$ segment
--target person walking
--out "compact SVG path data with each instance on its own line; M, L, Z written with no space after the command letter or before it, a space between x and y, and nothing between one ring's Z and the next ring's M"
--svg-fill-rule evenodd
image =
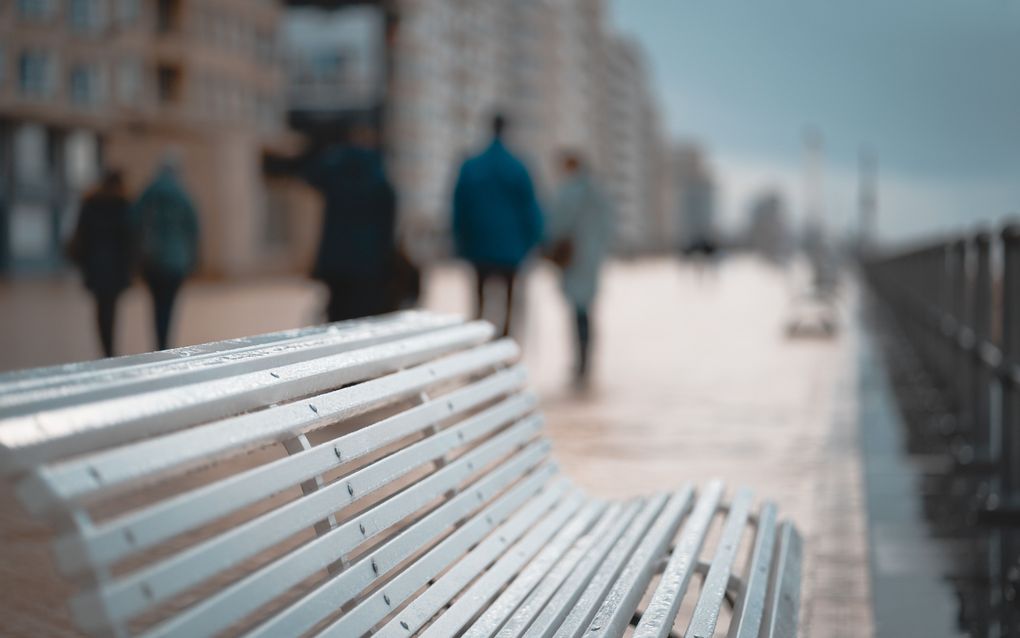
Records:
M153 180L144 191L134 206L132 212L141 272L152 297L158 350L168 348L173 307L178 293L185 279L197 266L199 233L198 215L190 197L181 183L179 157L169 153Z
M613 235L613 211L608 199L578 153L570 151L562 153L560 161L563 178L549 215L548 225L547 256L562 269L562 290L575 315L576 343L575 385L582 388L589 379L591 339L591 311L597 291L600 269L607 255Z
M530 176L523 163L510 152L503 141L508 122L502 115L496 115L492 122L493 140L483 152L466 160L460 169L453 195L452 230L456 253L472 265L476 274L477 316L483 318L485 287L490 280L501 280L505 288L505 313L502 324L502 335L509 335L512 317L515 281L522 263L534 247L540 242L543 232L543 217Z
M306 175L308 182L321 193L324 200L324 215L319 249L312 276L325 284L330 292L327 310L328 321L332 322L389 312L396 309L395 287L397 255L395 235L396 213L396 194L385 172L383 159L378 150L375 130L367 126L358 126L351 133L349 144L336 146L322 153L312 164Z
M131 229L129 215L130 205L125 193L122 175L119 171L111 170L105 173L97 187L82 200L75 231L69 247L70 256L81 268L85 285L94 299L96 310L96 320L100 342L104 356L111 357L115 353L114 343L116 308L118 297L130 284L131 270Z

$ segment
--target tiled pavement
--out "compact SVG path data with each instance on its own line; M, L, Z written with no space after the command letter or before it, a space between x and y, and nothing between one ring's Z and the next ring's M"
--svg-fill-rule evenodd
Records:
M688 480L703 482L712 476L751 486L759 497L775 500L784 514L796 520L806 539L802 635L817 638L872 635L861 469L857 443L857 337L852 323L853 287L842 295L844 328L836 339L789 340L783 324L796 306L790 276L742 258L724 263L718 272L700 275L669 260L616 264L607 271L596 317L596 376L591 390L580 396L569 389L570 317L557 292L554 274L542 266L530 275L526 291L527 318L518 326L533 379L542 397L558 461L577 482L604 496L621 496L676 487ZM88 302L73 281L7 284L0 287L0 369L94 357ZM179 343L192 343L289 327L313 321L321 301L316 288L300 281L197 285L187 288L180 310ZM429 273L424 304L439 310L465 312L470 308L468 280L461 268L445 267ZM147 348L146 300L140 290L131 290L124 300L118 340L127 353Z

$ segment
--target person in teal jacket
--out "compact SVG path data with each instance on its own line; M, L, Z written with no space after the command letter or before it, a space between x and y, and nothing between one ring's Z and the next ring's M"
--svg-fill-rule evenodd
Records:
M531 178L524 164L508 150L502 139L508 122L502 115L492 118L493 139L485 150L464 162L460 169L453 196L452 234L457 255L472 264L476 274L477 316L483 317L485 284L491 280L501 280L505 287L506 303L502 329L504 337L509 334L513 308L514 286L518 271L528 255L540 243L543 233L543 217Z
M170 327L174 303L178 292L186 277L195 269L198 259L199 226L198 215L190 197L181 183L179 161L176 155L168 154L156 176L133 206L132 216L136 237L137 254L143 276L152 296L158 349L168 348Z

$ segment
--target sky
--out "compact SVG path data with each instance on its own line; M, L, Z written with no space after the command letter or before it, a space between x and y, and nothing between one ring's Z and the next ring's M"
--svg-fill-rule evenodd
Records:
M638 41L644 49L666 129L673 139L699 142L707 151L719 185L719 218L729 228L742 226L750 199L767 188L779 188L795 217L803 214L804 171L803 142L805 129L816 128L823 136L823 191L828 227L841 231L855 226L858 155L862 146L877 153L880 168L878 234L881 239L896 241L975 228L980 223L994 224L1020 212L1020 0L854 0L850 2L819 2L815 0L609 0L610 22L617 31Z

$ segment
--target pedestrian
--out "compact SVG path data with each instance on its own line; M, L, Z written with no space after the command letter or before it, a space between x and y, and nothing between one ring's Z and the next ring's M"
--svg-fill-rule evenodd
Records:
M141 271L152 298L157 342L159 350L168 348L173 307L178 293L185 279L195 269L198 259L199 226L198 215L190 197L182 184L180 158L176 153L168 152L153 180L144 191L131 210Z
M502 335L509 335L513 311L514 287L518 272L524 260L541 239L543 231L543 218L531 178L523 163L513 155L504 143L507 121L501 114L492 119L493 138L485 150L464 162L459 171L453 198L452 232L457 255L471 263L476 274L477 316L483 317L486 283L500 280L505 288L505 312L502 324Z
M114 356L115 315L118 296L130 285L131 267L131 230L129 214L130 205L126 196L121 171L109 170L103 176L96 188L85 196L81 204L76 227L69 246L70 257L81 267L85 286L94 298L99 339L104 356Z
M580 388L586 385L589 377L591 340L592 308L597 291L600 269L607 255L613 235L613 212L609 201L579 153L567 150L559 157L563 178L549 215L546 255L562 269L562 290L574 313L576 329L576 362L574 372L575 385Z
M396 213L396 193L387 176L375 129L367 125L356 125L352 131L346 144L336 145L320 154L312 163L306 174L307 181L322 194L324 205L321 238L313 275L327 286L329 293L327 309L328 320L332 322L389 312L396 308L394 291L397 256L395 235Z

